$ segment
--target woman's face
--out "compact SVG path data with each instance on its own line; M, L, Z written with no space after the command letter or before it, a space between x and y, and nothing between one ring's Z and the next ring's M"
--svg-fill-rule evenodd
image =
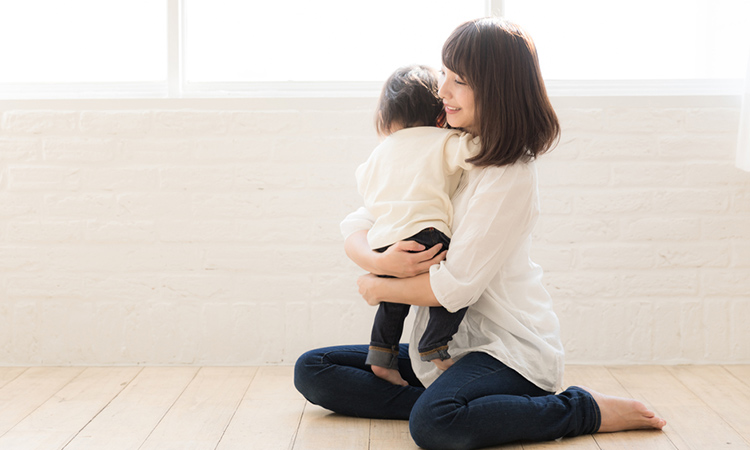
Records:
M448 124L454 128L460 128L473 134L478 134L478 123L475 119L475 114L474 93L472 88L462 79L455 73L443 66L441 71L439 85L439 95L443 100Z

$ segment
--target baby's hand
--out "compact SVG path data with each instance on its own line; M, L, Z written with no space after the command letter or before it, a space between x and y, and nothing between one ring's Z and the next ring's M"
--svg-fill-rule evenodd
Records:
M375 275L371 274L367 274L362 276L358 278L357 282L359 289L359 293L365 300L369 305L373 306L377 306L381 301L377 297L375 293L376 284L380 279Z

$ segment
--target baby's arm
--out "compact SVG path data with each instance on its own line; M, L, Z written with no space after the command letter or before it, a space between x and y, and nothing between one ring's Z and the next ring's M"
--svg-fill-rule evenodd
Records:
M448 136L444 145L443 153L445 162L449 172L452 173L460 169L465 170L470 170L475 166L465 161L477 155L481 149L479 138L467 133L460 133L456 132Z

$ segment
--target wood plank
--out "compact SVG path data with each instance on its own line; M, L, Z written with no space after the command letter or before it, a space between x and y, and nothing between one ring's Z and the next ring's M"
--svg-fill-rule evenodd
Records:
M82 368L32 367L28 368L0 368L0 431L0 449L81 450L139 448L179 449L217 448L223 450L263 448L327 449L416 450L405 421L366 420L340 416L308 403L293 388L291 367L233 368L145 368ZM601 449L672 450L676 449L749 448L750 408L750 366L623 367L568 366L565 383L587 386L607 394L636 398L668 419L665 431L637 431L593 435L593 442ZM493 447L498 450L594 448L590 436L543 443L524 443ZM184 378L173 376L181 371Z
M293 448L295 450L327 450L331 449L364 450L368 449L369 441L370 420L350 417L336 414L316 405L307 402L305 408Z
M140 450L185 450L214 449L218 444L224 431L232 418L257 369L253 367L203 367L198 373L143 445Z
M5 434L77 376L83 372L85 368L34 367L25 371L19 376L4 385L0 390L0 436Z
M29 368L23 367L0 367L0 388L12 381L19 376Z
M610 433L599 433L592 436L599 448L610 450L630 450L634 449L645 450L675 450L674 446L664 432L657 430L633 430L624 432ZM647 407L652 408L646 399L633 395L619 382L613 376L604 366L578 366L566 366L566 385L584 386L607 395L629 398L633 398L644 403Z
M0 449L32 449L49 450L61 449L127 385L140 372L140 368L128 367L126 368L87 368L50 398L4 435L0 439Z
M668 421L664 432L678 449L690 449L699 450L731 447L735 449L750 449L750 447L736 431L707 405L674 377L664 366L630 366L628 367L613 367L609 369L614 377L636 397L646 400L657 414Z
M746 442L750 441L750 386L745 384L721 366L677 366L667 368L673 375L728 423L744 438Z
M195 367L145 367L138 376L66 446L64 450L127 450L139 448L195 376L199 369Z
M370 427L370 450L418 450L419 448L414 442L410 434L408 421L404 420L371 420Z
M510 443L512 444L507 444L499 446L488 447L486 450L523 450L524 446L520 443Z
M723 367L744 384L750 386L750 365L725 365Z
M591 435L588 436L581 436L570 438L564 438L552 441L535 443L523 443L522 448L525 450L549 450L554 449L558 450L562 449L571 450L601 450Z
M244 450L291 449L302 415L306 401L293 385L293 367L289 366L279 367L260 367L257 372L219 444L217 450Z

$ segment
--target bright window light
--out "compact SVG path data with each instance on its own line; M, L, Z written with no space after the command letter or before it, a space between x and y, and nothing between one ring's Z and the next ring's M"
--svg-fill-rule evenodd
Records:
M625 2L612 2L597 0L505 0L505 16L518 23L532 35L537 46L543 73L547 80L599 80L730 79L744 78L750 47L750 0L629 0Z
M417 63L439 67L442 43L461 22L486 15L486 0L419 0L381 0L374 2L343 0L290 0L280 1L210 0L186 0L185 59L187 82L340 81L382 81L399 66Z
M165 81L167 74L166 2L150 0L129 0L125 2L94 0L35 0L11 1L0 1L0 59L2 66L0 73L0 83L133 82Z
M353 92L371 94L399 66L418 63L439 67L441 47L447 37L461 22L504 10L504 15L529 31L537 44L544 78L560 92L588 95L630 95L626 92L665 94L664 86L676 86L672 93L690 95L738 93L750 53L750 0L634 0L615 2L592 0L385 0L370 2L346 0L104 0L0 0L0 98L174 97L284 95L349 95Z

